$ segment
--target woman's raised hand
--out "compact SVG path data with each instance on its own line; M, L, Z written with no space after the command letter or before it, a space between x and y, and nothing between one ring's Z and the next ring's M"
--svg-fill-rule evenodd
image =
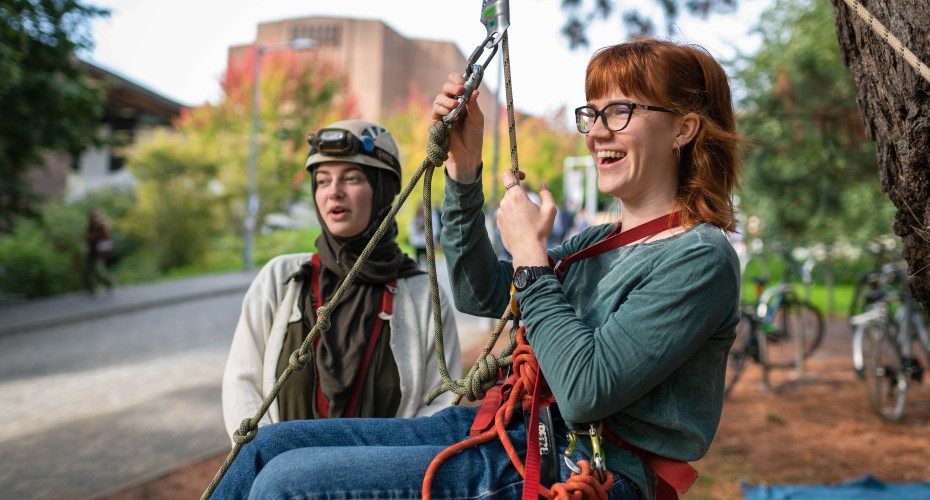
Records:
M507 187L498 211L497 223L504 246L512 256L514 268L521 266L545 266L549 264L546 243L552 231L557 210L553 197L544 184L540 188L539 195L541 204L537 206L528 196L522 186L518 183L510 170L505 170L502 175L503 184ZM526 176L520 171L521 180Z
M453 126L449 146L449 158L446 164L447 171L450 177L457 182L466 183L474 182L478 176L478 171L481 161L483 139L484 117L476 99L480 92L476 89L469 100L465 104L465 112L460 112ZM432 114L432 120L437 121L451 113L458 103L457 97L464 93L464 77L457 73L451 73L443 86L442 91L435 99Z

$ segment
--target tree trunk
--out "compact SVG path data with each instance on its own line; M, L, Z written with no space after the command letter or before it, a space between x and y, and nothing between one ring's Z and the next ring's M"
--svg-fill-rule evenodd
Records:
M858 87L857 101L869 138L875 142L882 190L897 207L893 230L903 241L903 256L908 264L913 296L930 312L930 83L896 50L843 0L831 0L836 10L836 30L842 56ZM927 29L930 24L930 3L926 0L857 0L873 16L925 64L930 64L930 40Z

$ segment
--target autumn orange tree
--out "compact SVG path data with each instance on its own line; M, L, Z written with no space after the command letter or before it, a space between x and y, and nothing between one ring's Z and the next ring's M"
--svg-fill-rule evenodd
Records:
M255 57L254 51L240 61L231 64L221 82L223 94L218 103L200 106L185 111L173 132L157 134L142 139L133 147L128 165L139 182L136 189L139 202L128 215L127 225L136 237L147 243L143 246L158 255L159 268L163 271L197 262L209 248L202 242L224 234L241 234L246 213L250 130L252 117L252 95ZM263 56L259 80L259 114L257 177L257 193L260 200L258 221L262 221L268 213L285 210L301 193L308 133L334 120L355 117L355 105L342 76L330 65L311 56L301 57L292 52L273 52Z

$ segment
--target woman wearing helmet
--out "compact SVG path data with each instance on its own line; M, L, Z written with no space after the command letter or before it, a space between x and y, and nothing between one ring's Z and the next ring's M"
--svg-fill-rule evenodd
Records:
M224 374L222 394L225 425L231 437L243 419L253 416L316 322L316 309L329 301L381 223L400 189L401 173L398 144L388 131L376 123L358 120L337 121L312 135L306 166L311 175L314 204L323 231L316 241L317 252L276 256L262 268L246 294ZM451 403L450 393L425 406L422 399L442 382L437 368L428 277L398 247L396 224L379 242L330 317L331 327L317 336L307 368L293 372L259 425L282 421L336 417L412 417L431 414ZM449 299L441 299L445 355L452 378L461 377L459 341Z

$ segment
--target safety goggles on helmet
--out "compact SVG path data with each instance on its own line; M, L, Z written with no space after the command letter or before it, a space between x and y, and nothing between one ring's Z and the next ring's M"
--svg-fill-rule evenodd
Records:
M309 148L308 157L319 154L331 157L346 157L363 155L377 160L400 172L400 164L396 157L387 151L376 145L373 138L367 137L360 139L351 131L339 128L323 128L308 137Z

